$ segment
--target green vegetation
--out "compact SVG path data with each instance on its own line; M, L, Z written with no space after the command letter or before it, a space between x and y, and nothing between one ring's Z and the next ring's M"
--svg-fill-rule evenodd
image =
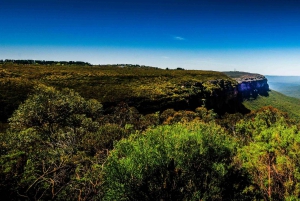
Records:
M98 189L101 183L97 184L101 179L101 165L103 158L99 157L97 152L91 154L90 151L89 141L85 138L92 132L102 132L99 123L95 120L101 115L102 105L95 100L86 101L75 92L71 90L64 90L60 92L48 87L40 87L35 94L31 96L22 104L9 120L9 128L6 133L2 135L0 170L1 180L0 186L2 197L5 195L7 199L20 199L18 198L39 200L62 199L67 200L67 195L72 191L74 197L70 197L71 201L75 197L88 199L94 191Z
M199 122L185 124L177 124L170 126L161 126L141 134L135 134L126 139L120 141L112 152L107 161L104 171L106 182L104 200L211 200L219 200L225 196L234 198L233 184L229 184L229 177L232 177L231 163L234 146L233 142L228 136L224 135L224 131L218 126L214 124L207 124Z
M147 67L123 65L123 67L115 66L42 65L6 63L0 66L0 112L2 119L0 126L0 194L2 200L196 200L300 200L300 195L300 127L297 121L300 117L299 100L285 96L275 91L270 91L268 96L259 96L245 101L245 106L253 111L248 114L232 113L218 114L204 106L221 104L227 101L231 104L239 103L223 99L222 92L234 97L236 83L222 73L206 71L164 70ZM167 101L178 104L198 99L191 111L186 108L164 107L160 105ZM140 109L148 104L158 105L158 110L151 109L149 113L141 113Z
M160 114L142 115L125 104L120 104L111 114L103 114L102 105L96 100L86 100L73 90L65 89L61 91L42 85L35 89L36 93L32 95L17 109L9 120L9 127L5 133L0 134L1 141L0 174L0 193L4 199L15 200L23 199L44 200L92 200L96 199L111 200L214 200L249 200L260 199L271 200L298 199L300 180L298 169L300 149L299 129L287 115L272 107L264 108L243 117L239 114L233 115L226 115L226 119L216 119L216 114L201 107L194 111L176 111L169 109ZM158 126L158 124L170 124Z
M57 89L69 88L74 90L86 99L95 99L99 101L106 107L117 104L123 100L130 105L135 107L144 112L151 113L165 109L171 106L189 105L188 100L201 95L197 100L205 99L216 90L223 91L232 88L236 86L236 82L232 80L222 73L210 71L164 70L155 68L130 66L121 67L117 66L91 66L69 65L64 66L50 65L22 65L10 63L6 63L0 66L0 102L1 121L7 120L20 103L26 99L28 94L33 92L33 87L41 84L54 87ZM209 82L212 80L219 80L217 84Z
M256 110L262 107L268 106L272 106L281 110L288 113L290 117L292 117L298 120L300 120L300 100L296 98L286 96L278 92L272 90L268 92L269 96L259 96L255 99L246 100L242 103L249 109L252 110Z
M299 170L300 136L299 129L295 126L292 125L286 115L273 108L269 107L260 110L255 113L248 116L250 118L240 121L236 126L238 135L245 137L245 138L238 137L242 142L237 155L237 161L250 175L253 184L247 188L248 192L259 189L260 193L264 198L264 200L299 200L299 196L300 174Z

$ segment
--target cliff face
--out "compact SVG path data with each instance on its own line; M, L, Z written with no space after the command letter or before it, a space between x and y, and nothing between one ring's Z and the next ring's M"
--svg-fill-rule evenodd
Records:
M158 98L150 100L142 98L143 99L131 99L131 105L137 107L138 110L144 113L147 113L159 110L162 111L168 108L172 108L176 110L193 110L198 107L203 106L209 109L212 109L219 114L240 112L241 113L246 113L250 111L242 105L243 99L255 98L259 95L268 96L269 87L267 80L263 75L238 72L229 72L227 75L233 79L219 79L202 82L184 82L172 90L172 94Z
M238 96L243 99L254 98L255 98L259 95L264 95L262 96L268 95L269 87L267 78L265 76L257 74L244 73L240 72L228 72L226 74L234 79L238 82ZM239 74L239 76L236 75Z
M169 108L172 108L176 110L193 110L198 107L203 106L209 109L213 109L216 113L222 114L226 112L232 113L236 112L240 112L244 113L246 109L244 107L241 102L238 98L238 84L235 80L227 79L217 79L213 80L204 82L186 82L181 84L178 88L173 90L174 94L153 100L141 99L132 99L130 105L135 106L140 112L145 113L150 113L158 110L162 111Z
M244 113L250 112L242 103L244 99L255 98L259 95L266 96L268 95L269 87L267 80L263 75L239 72L230 72L225 74L233 79L232 81L216 80L203 83L194 86L202 89L193 96L189 97L188 101L192 107L191 109L203 105L209 109L214 109L215 112L222 114L226 112L233 113L237 112Z
M221 114L227 112L231 113L240 111L243 109L241 104L240 103L237 98L238 94L238 87L237 83L233 81L215 80L213 81L208 82L210 83L204 83L204 89L202 94L198 95L197 99L201 98L202 101L204 106L209 109L214 109L214 111ZM200 106L198 101L198 107ZM197 103L195 102L195 98L194 97L194 102Z
M209 109L214 109L214 111L220 114L227 112L232 113L237 112L246 113L250 111L242 104L243 100L251 98L255 98L259 95L266 96L268 95L269 87L267 78L265 76L258 74L247 73L241 72L229 72L225 74L233 79L232 81L220 79L207 82L203 83L199 83L192 85L192 88L194 87L199 89L194 95L190 96L186 99L189 104L184 106L189 106L191 110L202 105L203 105ZM187 85L186 87L191 87L191 86Z

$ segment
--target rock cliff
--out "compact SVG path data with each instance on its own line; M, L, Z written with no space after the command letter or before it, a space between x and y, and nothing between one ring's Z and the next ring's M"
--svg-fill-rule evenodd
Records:
M190 81L190 80L176 84L167 94L153 98L141 97L136 97L132 96L129 100L124 101L135 107L142 113L150 113L154 111L162 111L169 108L172 108L176 110L193 110L198 107L203 106L209 109L212 109L219 114L240 112L241 113L246 113L250 111L242 104L243 100L251 98L255 98L259 95L267 95L269 90L267 80L263 75L240 72L224 72L229 78L214 79L205 81Z
M200 106L204 106L209 109L214 109L215 112L222 114L226 112L233 113L237 112L246 113L250 111L241 103L246 99L255 98L259 95L266 96L268 95L269 87L267 78L264 75L242 72L223 72L229 77L233 80L227 79L219 79L203 82L189 82L183 83L180 90L181 98L184 97L184 99L177 100L165 98L160 100L145 102L145 99L139 108L140 110L157 108L155 109L160 109L173 108L178 110L181 109L194 109Z
M135 106L140 112L145 113L150 113L158 110L162 111L169 108L172 108L176 110L193 110L198 107L203 106L209 109L213 109L217 113L222 114L226 112L230 113L239 112L244 113L248 111L242 104L238 97L238 84L235 80L229 79L218 79L202 82L185 82L180 84L180 86L175 89L173 89L173 93L163 97L157 98L153 100L143 98L141 99L131 99L130 105Z
M264 76L259 74L255 74L243 72L225 72L225 74L234 79L238 82L238 96L243 99L254 98L255 98L259 95L267 96L268 95L269 87L267 78Z

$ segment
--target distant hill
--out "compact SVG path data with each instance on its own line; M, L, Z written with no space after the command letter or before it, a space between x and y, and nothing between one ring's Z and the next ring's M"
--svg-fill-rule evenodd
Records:
M300 98L300 76L266 76L267 80L268 78L268 82L270 89L272 89L288 96L294 97L296 98Z

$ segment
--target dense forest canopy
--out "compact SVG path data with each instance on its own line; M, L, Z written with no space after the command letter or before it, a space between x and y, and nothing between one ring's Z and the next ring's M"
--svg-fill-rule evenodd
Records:
M0 195L3 200L296 200L300 199L300 168L300 127L294 114L288 109L284 112L272 106L278 106L269 102L271 106L263 107L260 101L270 98L280 102L272 92L267 96L245 101L236 97L237 82L223 73L210 71L168 70L139 66L90 66L85 64L64 66L9 63L0 64L0 107L1 121L0 144ZM219 108L231 107L230 113ZM146 110L141 109L149 104L154 104ZM244 110L233 109L239 104ZM251 102L258 103L250 108ZM190 103L196 99L200 101Z

